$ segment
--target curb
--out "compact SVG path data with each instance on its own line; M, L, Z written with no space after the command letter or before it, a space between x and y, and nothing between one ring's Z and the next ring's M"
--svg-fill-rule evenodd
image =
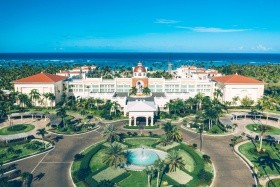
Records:
M47 153L51 151L56 147L54 145L53 147L43 151L44 152L41 152L30 155L27 156L16 160L4 163L3 166L11 164L17 162L27 159L37 156L42 154Z
M245 157L240 153L238 149L239 147L240 146L250 141L248 140L241 142L235 145L233 149L234 154L236 155L243 161L250 171L254 179L256 187L257 185L258 187L259 181L257 177L257 175L253 168L254 168L253 164Z
M231 133L225 134L212 134L214 135L210 134L205 134L204 132L203 136L216 137L221 137L233 135L236 133L232 132ZM181 128L187 131L197 134L200 134L198 132L191 130L187 128L182 125L181 124Z
M96 126L98 127L94 129L93 130L81 133L75 134L62 134L50 131L51 130L47 130L48 132L52 134L66 136L71 136L69 137L73 136L77 136L87 134L97 130L101 127L100 126Z

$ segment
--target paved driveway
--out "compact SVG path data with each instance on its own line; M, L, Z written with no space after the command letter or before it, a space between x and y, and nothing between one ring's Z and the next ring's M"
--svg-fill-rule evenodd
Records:
M33 182L33 186L43 187L45 186L52 187L73 186L69 174L71 162L73 161L73 156L81 151L88 146L101 140L102 138L101 134L102 128L101 128L96 131L77 136L65 136L64 139L56 143L56 148L48 153L24 160L18 162L18 168L26 171L33 172L34 176L41 174L42 178ZM204 136L204 142L203 151L210 156L215 166L217 174L214 183L214 187L252 187L254 181L249 170L246 166L231 150L229 146L231 136L217 137ZM185 130L181 129L183 135L184 141L191 144L196 142L199 146L199 135ZM117 123L119 130L126 132L120 127L122 123ZM162 130L156 130L155 132L159 133Z

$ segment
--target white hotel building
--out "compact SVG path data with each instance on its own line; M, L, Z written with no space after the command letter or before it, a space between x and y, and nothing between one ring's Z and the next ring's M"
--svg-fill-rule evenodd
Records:
M74 79L72 75L77 75L76 68L74 73L70 71L67 73L63 72L53 75L42 73L14 81L15 91L29 94L32 89L37 89L41 95L48 92L54 93L57 97L56 102L59 102L61 96L63 85L66 87L65 93L69 96L74 96L77 98L87 98L91 97L116 101L121 105L125 115L129 115L130 122L138 117L145 117L152 122L153 115L159 110L163 109L166 103L173 99L187 99L194 96L199 93L212 98L216 89L221 89L223 94L222 101L232 101L233 96L237 96L241 99L247 95L256 102L259 98L263 96L264 88L264 83L254 79L236 74L232 75L223 76L214 70L207 70L195 67L183 66L175 71L176 76L172 79L156 78L149 78L147 75L148 69L139 62L136 67L132 68L133 74L133 78L117 78L113 79L93 78L87 78L82 68L81 73L78 79ZM148 87L151 91L151 96L146 97L141 94L144 87ZM137 96L129 96L129 92L132 87L137 87Z

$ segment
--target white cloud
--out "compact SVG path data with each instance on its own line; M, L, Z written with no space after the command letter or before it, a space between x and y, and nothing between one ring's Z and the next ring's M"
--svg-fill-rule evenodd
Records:
M176 26L176 28L185 29L191 30L195 32L200 32L215 33L224 33L237 32L241 32L249 30L247 29L226 29L222 28L210 27L192 27L180 26Z
M181 22L176 20L162 19L156 19L154 23L161 24L175 24Z
M251 49L254 49L252 50L259 51L270 51L272 48L264 46L265 45L259 44Z

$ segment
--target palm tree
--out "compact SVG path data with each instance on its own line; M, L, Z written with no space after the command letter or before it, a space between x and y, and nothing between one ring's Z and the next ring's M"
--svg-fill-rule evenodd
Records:
M197 95L196 93L195 99L197 103L197 110L196 108L197 112L200 108L201 110L202 99L203 101L204 95L202 93L198 93Z
M32 174L28 172L25 172L21 174L21 175L23 182L23 186L30 187L32 182L33 176Z
M63 127L65 124L65 117L67 116L65 107L61 107L56 110L56 115L62 118Z
M37 102L40 98L40 94L37 89L32 89L29 95L30 95L30 98L34 105L36 106L36 100Z
M172 125L170 122L166 122L168 123L165 123L163 129L169 141L173 141L180 142L182 141L182 136L179 130L176 125Z
M223 96L222 90L220 89L215 89L214 94L214 98L218 99Z
M239 102L239 97L238 96L234 96L232 99L232 104L233 106L237 105L238 100Z
M48 98L51 102L51 109L53 107L53 103L56 99L56 97L53 93L49 93L48 96Z
M181 168L185 166L184 162L181 156L179 156L179 154L176 150L172 150L168 155L167 158L167 162L169 166L169 172L177 171L176 170L176 168Z
M38 129L36 133L37 135L41 135L44 146L46 148L45 146L47 145L44 143L44 138L47 133L48 135L48 132L44 129L46 128L41 128L43 129Z
M260 146L259 150L262 151L263 137L266 131L267 131L267 127L265 126L261 123L261 127L260 138Z
M132 87L129 91L129 95L136 95L137 93L137 88L136 87Z
M122 148L120 144L114 143L110 145L111 146L107 148L105 154L103 158L103 162L110 166L114 166L116 169L119 164L123 164L126 163L127 159L126 161L125 153L124 153Z
M31 106L31 102L27 94L20 93L18 96L19 105L22 107L26 107L27 105L27 107Z
M145 171L147 175L148 179L148 187L152 186L151 185L151 179L154 172L154 168L152 167L146 166Z
M42 97L43 95L43 101L45 102L43 102L46 108L47 106L49 97L49 93L43 93Z
M160 139L160 141L159 141L162 146L168 146L166 145L170 144L170 140L169 139L166 135L162 135Z
M120 105L118 102L114 101L113 100L112 105L110 111L110 116L111 114L111 113L113 110L116 116L118 109L119 111Z
M151 91L148 87L144 87L146 88L143 88L142 92L144 95L148 95L152 92Z
M103 133L103 137L105 137L107 142L113 143L115 141L120 141L120 136L116 133L117 129L114 125L110 124L109 124L105 126L104 129Z
M159 181L160 175L161 172L163 174L165 167L165 162L162 160L159 159L155 161L154 165L157 172L157 185L155 186L159 187L159 185L161 181Z

